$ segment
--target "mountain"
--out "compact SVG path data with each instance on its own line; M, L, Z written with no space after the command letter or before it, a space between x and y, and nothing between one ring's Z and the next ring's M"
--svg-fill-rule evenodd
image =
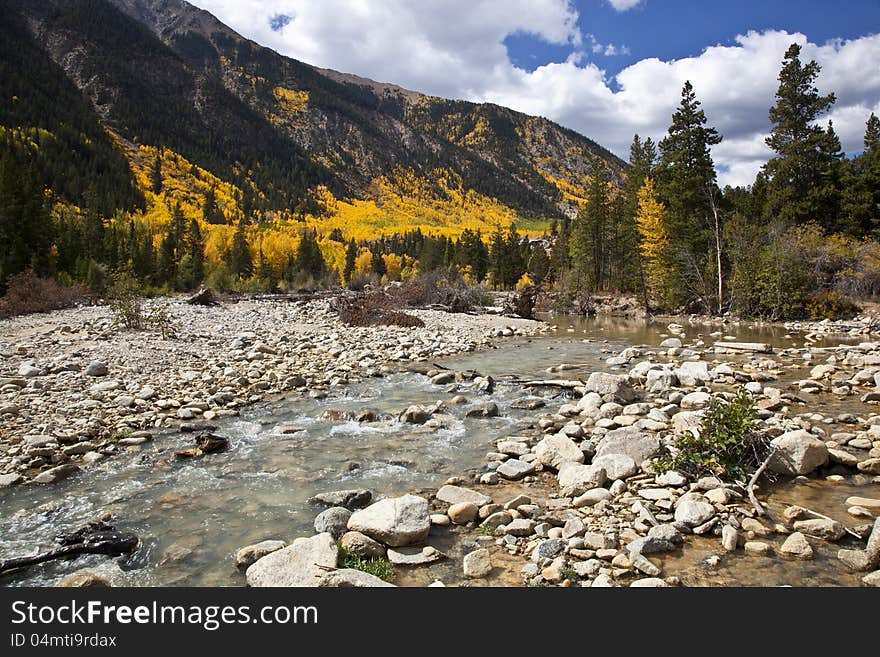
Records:
M625 163L588 138L542 118L531 117L500 106L443 99L306 64L281 55L240 36L210 14L180 0L6 0L11 10L0 15L0 130L33 155L45 184L70 203L92 205L109 215L115 209L134 210L154 202L144 181L153 156L164 165L170 153L193 195L205 185L223 182L231 191L220 198L228 220L252 203L267 216L285 210L289 216L331 216L343 206L374 217L376 231L396 224L383 214L397 213L401 222L426 223L416 216L420 205L433 207L436 223L464 208L489 229L497 216L526 223L573 215L594 156L607 161L617 182L624 176Z

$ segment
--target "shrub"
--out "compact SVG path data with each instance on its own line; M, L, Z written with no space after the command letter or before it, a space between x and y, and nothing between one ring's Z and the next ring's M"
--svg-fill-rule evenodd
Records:
M392 565L387 559L381 558L372 558L368 559L360 555L354 553L346 549L337 543L338 551L339 549L338 566L341 568L347 568L354 569L371 574L387 582L391 582L394 577L394 570Z
M114 317L114 325L134 330L158 330L164 339L172 337L176 334L176 328L169 310L165 305L156 305L147 309L138 280L128 272L119 272L114 277L114 281L108 292L108 304Z
M743 479L749 470L754 468L765 458L769 448L769 439L754 428L757 410L749 393L742 387L733 399L726 401L715 397L706 412L698 435L686 431L675 438L673 455L659 458L657 464L657 471L676 470L694 477L713 475L730 479Z
M26 270L10 277L7 282L6 293L0 300L0 318L5 318L32 313L45 312L66 308L88 300L88 289L82 285L64 286L49 278L40 278L30 270Z
M811 319L815 320L828 319L834 320L839 319L849 319L859 313L859 307L843 294L834 290L828 290L815 293L810 296L807 302L807 310Z
M374 292L352 298L340 297L334 302L341 321L351 326L363 327L368 326L386 326L421 327L425 325L421 319L398 311L394 309L397 305L394 299L382 292Z

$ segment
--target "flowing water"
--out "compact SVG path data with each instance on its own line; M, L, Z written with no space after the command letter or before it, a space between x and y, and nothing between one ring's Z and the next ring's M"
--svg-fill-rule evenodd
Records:
M0 559L51 549L55 534L75 529L100 514L112 513L117 527L137 533L142 543L134 555L120 559L116 580L127 585L227 586L244 584L243 575L235 569L233 554L240 547L266 539L309 535L316 510L305 501L317 492L366 487L388 496L441 485L446 478L479 471L497 438L513 435L536 414L511 408L509 403L525 395L520 387L503 383L503 377L566 377L606 368L605 358L630 345L657 345L668 333L665 323L604 319L549 318L556 328L539 337L506 342L498 349L446 359L441 364L457 370L474 369L502 380L491 398L502 412L499 418L473 419L464 417L472 405L489 400L466 383L437 387L417 373L400 373L356 384L322 399L296 397L258 404L243 411L240 417L221 421L219 432L230 439L230 450L194 461L174 461L173 450L192 445L188 436L171 432L95 466L88 472L54 486L22 486L0 492ZM774 577L756 573L752 557L725 562L719 570L708 571L701 560L717 551L717 541L707 540L665 560L671 572L684 571L687 584L857 584L857 579L840 571L837 561L823 552L816 561L806 565L774 561ZM786 502L803 504L827 513L829 504L845 514L838 497L847 495L880 496L880 487L864 478L841 485L822 481L785 488ZM0 586L50 586L67 573L106 562L103 556L87 556L38 566L22 572L0 576ZM450 406L433 420L441 427L405 425L392 418L411 404L430 404L463 393L469 403ZM802 339L787 336L782 328L770 327L725 327L742 341L769 341L777 348L803 345ZM461 565L447 564L409 571L400 575L397 583L423 585L435 577L457 582ZM352 412L373 411L383 419L370 423L319 419L328 409ZM431 542L454 557L463 550L454 530L437 530ZM687 340L703 339L709 345L715 326L685 326ZM495 584L517 584L519 567L512 567L502 578L489 581ZM546 400L549 411L567 400L550 395ZM572 367L557 374L547 374L546 368L564 364ZM815 407L818 412L830 409L831 398Z

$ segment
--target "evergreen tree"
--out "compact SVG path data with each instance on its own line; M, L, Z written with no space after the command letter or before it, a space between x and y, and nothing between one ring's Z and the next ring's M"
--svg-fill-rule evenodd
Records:
M721 237L723 229L716 199L718 194L717 177L710 148L723 140L715 128L707 126L707 119L694 92L693 87L689 81L683 85L680 105L674 114L667 135L660 143L660 160L656 173L658 195L666 208L667 230L676 255L672 265L672 290L679 303L697 298L705 310L709 311L721 304L722 274L718 265L721 260Z
M611 202L610 173L604 161L595 157L592 164L592 175L588 184L586 204L573 224L569 247L569 251L574 269L577 273L578 287L593 290L601 289L604 281L606 249L606 231L611 222Z
M250 277L253 273L253 262L248 241L245 220L240 220L237 225L233 238L232 245L227 255L226 260L227 265L231 273L238 279L245 279Z
M839 191L837 184L838 167L841 156L839 142L833 132L816 125L816 121L829 110L835 101L834 94L820 95L814 83L821 69L815 60L803 65L800 60L801 46L793 43L786 52L779 78L776 102L769 113L773 128L766 142L777 155L766 163L763 170L768 179L766 214L790 224L799 224L815 220L828 229L835 229L837 216L836 204Z
M189 285L194 288L200 284L204 279L205 275L205 251L204 240L197 220L193 218L190 221L186 244L187 252L191 260L191 264L192 278Z
M543 244L539 242L531 247L527 271L531 279L537 284L541 284L548 276L550 272L551 264L550 258Z
M219 207L216 198L216 191L214 187L209 187L204 194L203 203L203 221L209 224L215 225L226 224L226 219ZM245 214L244 219L249 222L251 217Z
M387 272L387 267L380 251L378 249L371 252L371 271L381 279Z
M296 260L297 268L300 273L317 280L324 276L327 272L327 267L319 246L316 232L305 230L302 235L297 249Z
M49 268L49 250L52 240L52 229L47 206L42 197L42 193L35 174L28 170L22 170L11 151L7 149L0 158L0 246L0 290L4 288L7 277L30 267L39 275L47 275Z
M873 112L867 120L863 153L844 164L842 204L843 228L852 235L859 237L870 235L876 237L880 236L880 121Z
M162 166L161 151L156 156L150 172L151 190L156 195L161 194L163 187Z
M355 268L355 264L358 254L358 249L356 244L353 239L349 240L346 250L345 261L343 275L343 279L346 284L351 284L351 278Z

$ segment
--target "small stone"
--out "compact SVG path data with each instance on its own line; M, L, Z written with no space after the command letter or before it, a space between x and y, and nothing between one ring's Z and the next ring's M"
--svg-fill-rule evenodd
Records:
M862 582L866 585L876 587L880 587L880 569L867 575L862 578Z
M772 552L772 548L768 543L757 541L747 541L744 546L744 548L747 553L761 556L769 556Z
M737 549L739 540L739 532L733 527L729 525L724 525L722 528L722 546L725 551L729 552L733 552Z
M104 362L95 360L90 363L85 370L85 375L93 377L102 377L108 375L109 371L107 364Z
M387 552L387 557L390 562L395 565L408 566L418 566L431 564L446 557L433 546L425 546L420 548L416 547L389 548Z
M463 572L465 577L477 579L487 577L491 572L493 567L491 557L489 550L483 548L469 553L463 557Z
M463 503L471 503L477 506L477 507L492 503L492 498L467 488L453 485L445 485L437 491L436 498L440 501L451 505Z
M468 502L464 502L451 505L447 510L447 514L453 523L460 525L466 524L475 520L479 510L476 504Z
M518 480L535 472L535 464L522 461L518 459L509 459L497 468L497 473L502 477L509 480Z
M84 570L72 573L61 579L55 586L65 588L85 588L112 587L112 583L105 577L99 574Z
M781 554L791 556L802 559L809 559L813 558L813 550L803 533L798 532L794 532L786 538L779 550Z

